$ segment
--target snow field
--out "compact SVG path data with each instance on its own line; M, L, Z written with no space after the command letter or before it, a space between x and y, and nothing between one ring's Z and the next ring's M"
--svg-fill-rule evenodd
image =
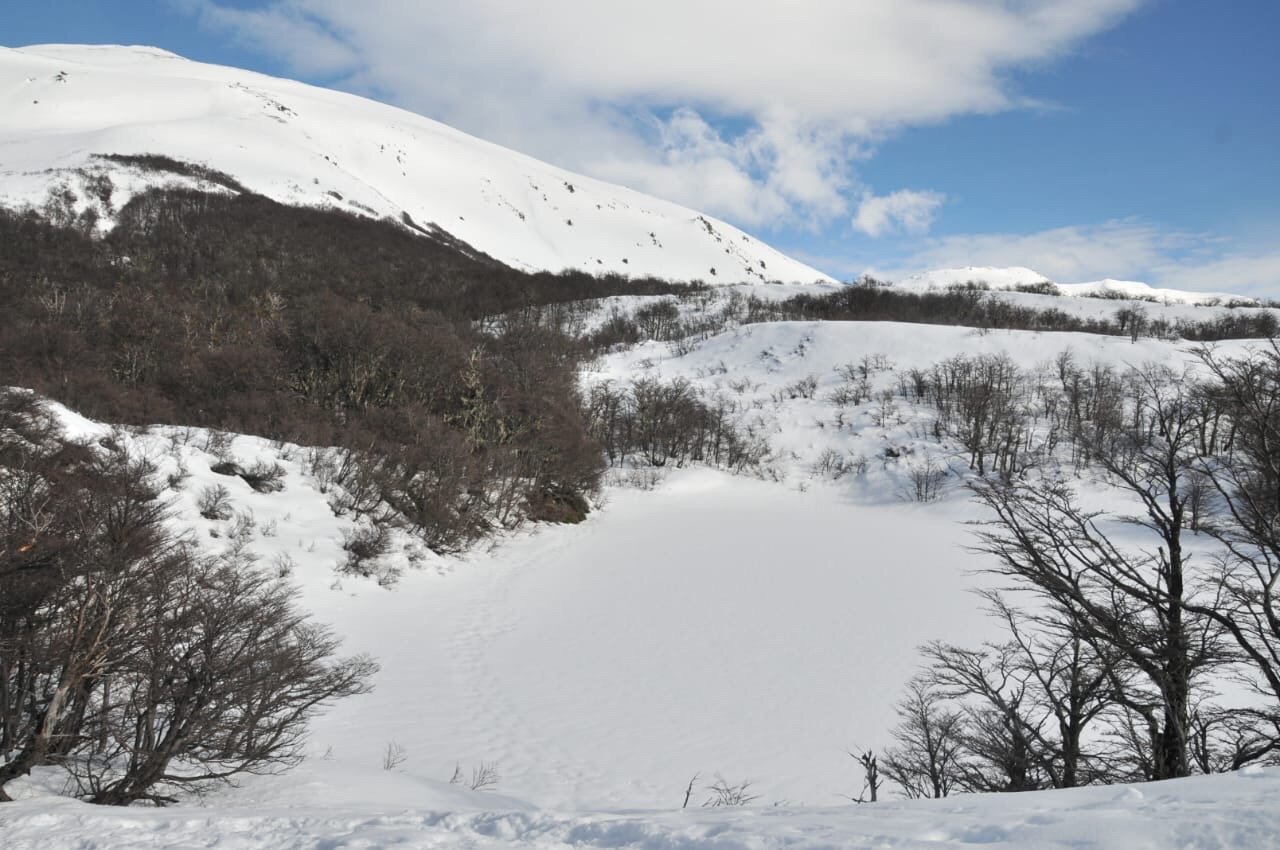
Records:
M1280 791L1280 769L1247 769L1236 774L1185 779L1136 787L1107 787L831 808L766 808L564 813L488 806L474 794L469 799L447 786L429 786L416 807L324 808L233 807L222 809L101 809L64 800L8 803L0 815L6 846L26 850L204 848L215 850L298 850L304 848L379 850L392 847L493 849L629 848L633 850L880 850L958 850L980 846L1026 850L1266 850L1275 846L1280 830L1280 811L1273 802Z
M1190 363L1190 352L1164 341L878 323L779 323L743 326L686 349L655 342L607 356L584 380L624 382L641 373L687 379L708 393L735 399L741 418L766 436L773 452L760 479L695 467L665 472L653 489L607 488L602 508L578 526L530 526L462 559L410 553L403 537L390 559L405 572L395 588L334 573L350 518L335 518L298 448L238 436L221 452L246 465L260 459L286 466L285 490L265 495L208 468L216 460L205 432L163 428L125 437L154 459L161 477L187 468L173 495L182 523L212 550L227 544L237 521L212 522L194 516L197 494L214 483L229 487L234 509L255 518L246 543L267 564L287 563L308 608L345 638L344 652L371 652L382 664L373 693L342 702L314 722L307 761L290 775L258 777L171 810L103 811L50 796L54 775L42 774L21 790L26 800L0 810L6 848L224 847L615 847L658 848L961 847L978 843L1021 848L1254 848L1280 845L1280 811L1273 803L1280 773L1271 769L1152 785L855 807L841 797L858 793L862 776L845 750L885 746L901 686L918 665L916 645L930 639L977 643L992 629L969 590L982 581L979 559L965 550L975 509L957 485L965 466L956 449L924 433L925 411L899 400L893 415L878 417L876 400L842 408L828 398L843 364L872 360L874 390L895 386L897 369L924 368L955 354L1003 353L1030 369L1070 348L1081 363ZM907 500L905 472L927 452L954 470L942 500L925 506ZM718 775L733 784L752 781L753 804L733 811L700 809ZM834 478L814 470L824 451L868 458L867 469ZM495 764L501 777L492 792L464 788L472 769ZM102 437L108 429L67 413L69 431ZM816 375L812 398L788 397L785 388ZM382 769L388 744L403 750L402 763ZM697 775L690 811L679 811L686 784ZM465 782L447 784L457 768Z

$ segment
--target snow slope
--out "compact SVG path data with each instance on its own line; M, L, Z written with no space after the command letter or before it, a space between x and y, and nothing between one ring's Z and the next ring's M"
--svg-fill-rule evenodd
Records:
M354 212L438 227L493 257L520 268L557 271L565 268L721 282L760 281L808 282L830 279L727 224L683 207L569 172L485 142L418 115L366 99L233 68L198 63L149 47L47 45L0 50L0 202L41 205L51 186L64 185L79 196L80 205L92 202L88 177L106 173L117 187L110 204L117 209L131 194L157 182L199 183L103 160L100 155L158 154L222 171L251 190L287 203L332 206ZM108 221L112 210L92 199Z
M895 283L893 287L911 291L925 291L972 283L983 284L993 290L998 291L1050 284L1061 295L1081 297L1095 297L1152 301L1168 305L1193 305L1217 302L1257 305L1256 299L1217 292L1199 292L1153 287L1143 282L1108 279L1077 283L1059 283L1040 273L1024 267L971 267L939 269L917 274Z
M287 470L283 492L264 494L211 471L207 435L197 430L163 428L131 436L167 477L181 462L190 474L170 495L191 531L216 549L242 521L213 522L193 516L195 495L212 482L229 486L236 510L253 518L248 546L267 564L287 567L311 610L345 637L344 651L373 653L382 665L373 693L341 703L314 722L307 760L290 775L261 777L168 810L103 811L55 797L57 775L48 772L21 788L22 802L0 807L0 830L6 850L157 848L435 847L826 848L890 847L950 850L984 842L998 847L1235 850L1280 846L1280 771L1269 769L1152 785L855 806L841 797L858 793L861 777L845 750L885 745L893 704L918 662L916 645L933 638L963 643L982 641L990 628L967 590L981 582L965 521L976 514L957 482L965 467L954 446L929 438L922 411L905 404L876 424L876 400L841 411L828 397L839 365L873 359L876 389L894 386L897 372L962 353L1004 353L1028 369L1069 348L1080 363L1190 362L1189 352L1168 341L879 323L791 322L744 326L688 347L652 342L608 356L583 380L621 382L646 373L683 379L738 400L742 416L768 438L774 453L761 480L699 468L672 471L652 489L611 486L602 509L577 526L533 526L461 559L421 555L394 589L334 573L350 518L334 518L297 448L238 436L228 451L241 462L279 461ZM927 506L903 498L904 474L928 452L953 469L945 498ZM733 812L699 809L717 775L732 783L750 780L759 800ZM483 762L496 763L501 777L495 792L475 793L446 783L457 765L465 774ZM866 469L833 479L815 464L827 451L867 459ZM812 374L818 383L812 398L788 398L784 388ZM105 433L103 426L66 414L70 430L89 437ZM389 771L380 767L386 745L401 745L406 760ZM690 811L679 811L686 785L698 775ZM1250 345L1228 341L1224 354Z

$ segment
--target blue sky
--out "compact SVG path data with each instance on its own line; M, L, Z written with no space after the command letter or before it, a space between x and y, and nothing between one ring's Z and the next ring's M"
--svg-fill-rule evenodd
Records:
M648 0L644 3L543 0L537 4L313 0L132 0L126 3L49 0L42 4L9 4L0 14L0 45L74 41L154 44L196 59L245 67L374 95L555 163L677 200L719 215L842 278L870 271L892 276L943 265L1027 265L1064 282L1115 276L1178 287L1280 295L1280 54L1272 43L1280 29L1280 4L1272 0L903 0L738 0Z

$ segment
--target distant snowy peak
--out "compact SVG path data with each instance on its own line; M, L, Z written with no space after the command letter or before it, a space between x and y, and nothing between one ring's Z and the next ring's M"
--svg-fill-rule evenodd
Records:
M153 47L44 45L0 51L0 205L43 205L51 189L65 187L79 207L94 205L107 223L128 197L155 185L178 184L231 192L239 187L291 204L331 207L444 232L510 265L529 270L577 269L719 283L831 281L826 275L777 251L728 224L678 205L567 171L483 141L416 114L356 96L237 69L194 62ZM142 159L151 155L204 168L185 174Z
M1097 297L1149 301L1171 304L1224 304L1257 305L1257 299L1224 293L1190 291L1153 287L1143 282L1109 279L1077 283L1057 283L1045 275L1024 267L971 267L940 269L920 273L893 284L895 288L910 291L927 291L971 284L997 291L1024 291L1080 297Z
M1076 296L1128 298L1166 303L1203 304L1218 302L1223 304L1256 305L1260 302L1254 298L1226 293L1188 291L1175 289L1153 287L1143 282L1108 279L1097 281L1069 284L1057 284L1058 288L1063 294Z
M938 269L917 274L895 284L895 288L925 291L969 284L984 285L992 289L1002 290L1033 286L1051 282L1047 276L1023 267L1010 267L1006 268L972 266L963 268Z

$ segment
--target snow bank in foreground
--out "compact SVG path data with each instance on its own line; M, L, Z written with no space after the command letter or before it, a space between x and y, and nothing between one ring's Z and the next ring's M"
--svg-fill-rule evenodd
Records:
M0 830L6 850L115 850L119 848L193 848L292 850L299 848L543 848L636 848L640 850L749 849L884 848L944 850L982 845L1023 850L1062 848L1106 850L1260 850L1280 846L1280 769L1251 769L1231 774L1133 786L1116 786L1011 795L961 796L938 801L894 802L832 808L757 808L560 814L529 809L487 810L483 794L471 795L440 785L425 788L420 809L237 808L216 810L182 807L161 810L96 808L63 800L12 803L0 808Z

